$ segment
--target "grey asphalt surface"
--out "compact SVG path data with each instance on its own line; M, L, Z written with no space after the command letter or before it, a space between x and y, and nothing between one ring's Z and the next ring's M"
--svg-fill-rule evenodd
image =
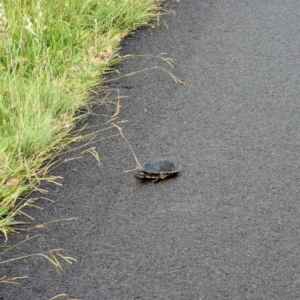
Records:
M60 277L42 258L33 258L1 266L0 275L15 276L27 275L20 286L0 285L0 299L13 300L47 299L64 292L71 298L92 300L105 299L274 299L285 300L300 299L300 207L299 194L300 160L299 147L300 125L299 113L300 105L300 2L295 0L245 0L215 1L185 0L175 5L176 16L165 16L168 27L141 30L123 42L123 52L139 55L166 53L174 60L174 70L155 58L135 57L120 64L121 75L160 64L184 81L185 86L175 84L167 73L158 69L115 80L110 87L120 89L120 93L129 97L122 100L121 117L129 121L120 125L141 163L156 157L170 158L181 167L181 176L157 183L142 183L124 171L135 166L134 159L125 141L119 137L97 142L95 146L101 157L102 165L98 167L92 155L85 155L82 159L68 162L53 172L64 176L63 187L51 187L47 197L56 200L55 204L41 202L44 208L42 212L31 211L37 222L78 216L78 221L54 223L44 235L51 248L64 247L65 253L79 259L73 266L63 264L64 270ZM88 120L91 126L100 124L107 108L102 107ZM41 244L25 248L30 254L42 248ZM14 253L24 253L24 247Z

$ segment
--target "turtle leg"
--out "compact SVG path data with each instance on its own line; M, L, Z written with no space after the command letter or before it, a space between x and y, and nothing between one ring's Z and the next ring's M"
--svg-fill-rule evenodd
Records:
M159 175L156 175L155 178L156 179L152 182L155 183L156 183L160 181L161 179Z

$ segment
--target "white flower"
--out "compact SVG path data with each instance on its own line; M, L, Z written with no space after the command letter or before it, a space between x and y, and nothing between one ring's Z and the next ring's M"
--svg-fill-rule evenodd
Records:
M25 16L24 19L25 23L27 23L27 25L25 27L29 32L36 36L36 34L34 30L33 25L29 17L27 16Z
M3 7L2 3L0 3L0 32L6 28L8 28L8 21L5 15L4 5Z

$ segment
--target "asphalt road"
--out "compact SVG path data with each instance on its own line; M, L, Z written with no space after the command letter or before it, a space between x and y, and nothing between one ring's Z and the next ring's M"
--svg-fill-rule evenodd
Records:
M139 182L132 174L122 172L135 166L134 159L124 139L117 137L94 143L101 157L102 166L98 166L91 154L62 165L53 173L64 176L63 187L51 187L48 196L57 203L43 203L44 211L29 211L39 221L77 217L76 221L53 223L44 235L51 248L64 247L65 253L78 259L74 265L63 264L64 270L60 277L43 258L33 258L1 266L0 275L15 276L30 276L18 286L0 285L0 300L24 300L47 299L64 292L71 298L90 300L109 299L169 299L173 300L214 299L270 299L287 300L300 299L300 203L299 198L300 156L299 147L300 125L299 113L300 105L300 2L295 0L213 0L183 0L175 6L177 15L165 17L168 27L141 30L124 41L123 52L139 55L156 55L165 51L174 61L174 70L155 57L136 56L120 65L121 75L158 65L162 66L184 81L185 85L175 84L167 73L160 69L154 69L112 82L109 88L119 88L120 93L129 97L121 100L120 118L129 122L119 124L141 162L158 157L170 158L181 167L180 176L156 184ZM89 120L89 125L100 125L111 106L101 107ZM27 246L26 253L38 252L43 245L40 241L37 246ZM16 254L25 252L16 248Z

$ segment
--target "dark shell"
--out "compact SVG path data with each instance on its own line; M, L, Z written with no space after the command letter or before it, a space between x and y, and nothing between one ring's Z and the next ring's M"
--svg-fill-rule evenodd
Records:
M155 159L157 160L153 160L145 164L139 171L139 172L143 172L148 173L160 175L158 174L175 174L179 172L179 170L177 166L172 162L167 160L161 159Z

